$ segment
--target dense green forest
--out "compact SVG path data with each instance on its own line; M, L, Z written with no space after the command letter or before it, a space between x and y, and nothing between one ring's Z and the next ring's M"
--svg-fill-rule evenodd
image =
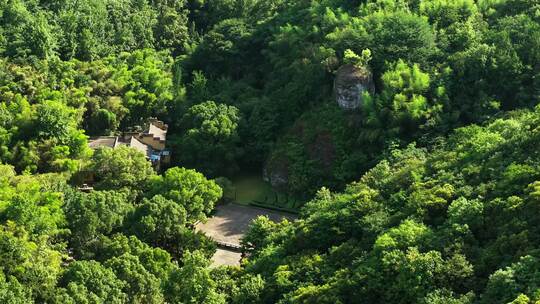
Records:
M0 303L413 303L436 304L540 303L540 7L536 0L17 0L0 0ZM275 223L262 216L253 222L241 244L245 256L240 267L209 267L217 244L193 227L210 216L233 177L243 172L257 172L281 191L306 200L297 220ZM142 153L128 147L90 150L89 138L139 130L153 117L168 124L167 144L172 153L171 165L156 171ZM344 108L336 99L339 75L345 66L364 78L366 87L356 108ZM93 191L81 191L90 179Z

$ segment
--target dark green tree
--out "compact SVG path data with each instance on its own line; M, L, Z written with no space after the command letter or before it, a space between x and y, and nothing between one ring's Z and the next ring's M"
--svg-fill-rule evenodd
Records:
M222 189L212 180L208 180L200 173L194 170L176 167L168 170L161 176L155 177L152 181L152 195L160 195L167 200L160 199L156 199L165 203L172 201L185 209L184 215L187 219L187 223L193 223L199 220L203 220L214 209L215 203L222 197ZM176 212L181 218L183 213L180 208L175 208Z
M63 208L69 223L68 226L71 232L70 239L71 246L74 250L78 254L98 239L102 235L109 235L121 229L124 223L125 218L129 212L134 208L129 202L126 194L120 192L110 191L94 191L90 193L74 193L69 196L65 205Z
M238 146L239 138L237 130L240 119L240 115L238 109L233 106L229 106L222 104L217 104L211 100L191 107L182 119L181 125L184 133L178 140L177 146L180 151L186 151L177 157L180 164L187 167L194 167L209 175L214 176L237 172L236 158L241 154Z
M139 191L145 189L149 180L155 175L150 163L144 154L139 151L126 146L113 149L109 148L97 149L91 159L90 171L94 174L96 182L96 187L100 189L117 190L125 187Z
M83 303L87 302L94 303L127 303L128 299L127 294L123 292L126 283L117 278L113 271L97 262L93 261L78 261L71 264L60 279L59 286L62 287L58 291L55 301L58 303Z

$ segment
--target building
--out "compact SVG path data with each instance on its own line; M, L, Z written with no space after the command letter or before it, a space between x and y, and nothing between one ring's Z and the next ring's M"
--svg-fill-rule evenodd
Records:
M125 132L119 136L103 136L91 138L89 142L89 148L96 149L106 147L114 149L121 146L127 146L136 149L145 155L152 163L156 170L160 170L161 167L170 163L170 152L166 147L166 138L168 127L169 126L161 121L152 118L149 122L148 129L143 132Z

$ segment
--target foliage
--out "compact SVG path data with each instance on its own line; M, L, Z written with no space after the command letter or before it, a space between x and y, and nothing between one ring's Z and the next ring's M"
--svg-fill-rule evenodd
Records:
M277 224L261 217L253 223L242 242L250 257L245 268L248 273L262 275L266 283L261 296L264 302L303 303L307 301L349 303L358 299L378 303L525 303L538 301L538 247L535 242L540 232L536 229L537 215L539 153L528 150L539 141L537 124L540 119L540 108L533 111L514 112L482 126L473 125L458 129L446 140L430 150L410 146L401 150L393 150L389 157L370 170L358 182L350 184L342 193L333 193L326 189L320 190L312 201L305 206L299 220L291 224Z
M154 246L165 249L175 256L181 256L181 249L183 241L183 237L186 233L186 211L183 206L173 201L164 198L158 195L149 200L145 199L134 211L126 225L130 231L140 239Z
M440 105L430 105L425 96L430 87L430 78L429 74L422 72L418 65L409 66L400 60L396 63L394 68L384 73L382 77L383 89L379 96L374 98L368 97L363 105L363 112L366 117L365 121L366 127L363 136L368 141L374 141L378 138L384 138L386 139L396 137L404 140L407 136L413 136L420 126L430 118Z
M539 266L540 250L538 126L540 122L540 7L537 0L332 0L310 1L258 0L0 0L0 303L340 303L532 303L540 301ZM217 244L193 228L195 223L208 217L225 192L230 192L228 180L244 172L258 172L275 187L265 192L308 200L296 222L274 223L262 217L254 221L241 243L246 257L241 267L208 268ZM169 125L166 144L173 163L153 168L146 155L126 147L90 151L88 136L119 136L142 131L153 117ZM341 109L335 101L334 80L342 65L356 65L353 88L365 88L359 109Z
M114 149L108 148L97 149L92 157L92 161L90 170L94 175L96 182L96 187L101 189L116 190L125 187L129 187L133 189L144 189L150 179L155 175L150 163L146 160L146 156L137 150L125 146Z
M152 181L152 195L161 195L166 199L172 201L185 209L187 213L187 221L193 223L199 220L203 220L213 209L215 204L222 196L222 189L212 180L208 180L200 173L194 170L175 167L166 171L163 176L157 176Z
M347 64L351 64L358 67L367 67L371 58L371 51L368 49L363 50L361 55L360 56L354 53L354 51L347 49L344 54L344 62Z
M202 253L195 251L195 252L186 254L184 258L184 265L180 268L172 272L167 287L167 299L171 302L178 301L184 303L211 303L209 304L225 303L223 295L215 292L216 284L211 277L208 267L209 263Z
M237 146L239 139L237 130L240 119L238 109L234 107L216 103L212 101L202 103L192 106L183 117L181 123L181 128L186 131L178 140L177 150L186 151L178 156L180 163L191 167L200 168L204 173L215 176L217 174L230 174L236 171L235 164L236 158L240 156Z
M95 191L87 194L83 193L75 193L67 199L67 203L64 209L66 216L69 220L70 236L72 247L76 249L77 251L86 247L100 235L108 235L120 229L123 225L125 217L134 208L128 203L126 194L110 191Z
M127 254L121 255L123 256L113 258L107 261L106 265L113 270L117 277L119 279L127 283L126 293L128 296L128 303L163 303L163 295L160 286L160 281L141 264L138 257Z
M127 295L122 290L124 283L117 278L111 269L105 267L99 263L94 261L83 261L79 262L74 262L63 275L60 282L60 286L65 287L59 293L57 300L59 302L64 302L79 303L83 302L98 303L126 303Z

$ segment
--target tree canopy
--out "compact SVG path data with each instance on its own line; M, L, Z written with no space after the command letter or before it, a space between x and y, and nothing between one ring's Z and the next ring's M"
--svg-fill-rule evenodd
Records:
M331 0L307 1L257 0L0 0L0 303L440 303L483 304L540 302L540 151L540 6L536 0ZM265 189L259 196L295 204L286 210L298 213L298 219L276 223L263 216L252 222L242 240L242 261L239 267L214 267L211 261L218 244L194 227L210 217L218 204L237 198L235 183L246 175L257 175ZM148 147L147 154L126 146L121 140L140 133L166 147ZM151 120L167 124L167 134L153 137L145 133ZM114 147L93 149L96 139L115 140ZM353 101L351 108L338 102L343 95Z

